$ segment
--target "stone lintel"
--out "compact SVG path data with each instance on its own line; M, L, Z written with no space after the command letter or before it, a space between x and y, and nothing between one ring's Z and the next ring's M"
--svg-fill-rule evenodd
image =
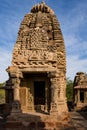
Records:
M30 72L29 73L33 72L37 72L41 73L39 72L44 73L42 72L51 73L49 72L55 73L56 71L56 69L54 68L48 68L47 66L41 67L43 66L37 66L39 67L34 66L36 67L26 68L20 69L20 71L25 73L28 72L26 73Z

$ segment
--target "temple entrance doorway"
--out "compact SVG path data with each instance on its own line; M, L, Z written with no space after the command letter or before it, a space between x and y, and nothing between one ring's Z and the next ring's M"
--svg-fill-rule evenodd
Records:
M83 102L84 102L84 91L80 91L80 101Z
M34 81L34 105L45 105L45 81Z
M45 112L45 113L49 111L50 110L51 94L50 79L47 75L47 73L23 73L23 79L21 79L20 84L20 98L21 108L23 112L29 112L31 111L43 113Z

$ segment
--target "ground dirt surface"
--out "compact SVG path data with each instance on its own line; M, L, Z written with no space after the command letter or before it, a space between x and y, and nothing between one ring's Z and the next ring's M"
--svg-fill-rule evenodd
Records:
M34 125L36 125L33 121L31 125L32 126L24 127L22 126L20 122L19 123L18 121L16 125L15 123L6 125L6 123L8 119L6 118L1 118L0 116L0 130L87 130L87 112L70 112L70 120L67 124L66 122L62 124L63 123L56 124L58 125L58 129L56 126L56 128L53 126L54 127L50 127L47 129L45 128L44 123L43 121L43 123L41 122L37 123L37 126ZM52 122L47 124L50 126L54 125L54 123L53 124ZM27 125L26 121L25 124ZM38 125L39 127L39 128L37 127ZM13 120L14 122L14 119Z

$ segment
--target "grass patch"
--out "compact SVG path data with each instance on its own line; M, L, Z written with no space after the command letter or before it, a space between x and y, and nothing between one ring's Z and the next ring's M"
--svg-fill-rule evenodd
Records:
M6 103L5 102L5 90L1 89L0 90L0 104Z

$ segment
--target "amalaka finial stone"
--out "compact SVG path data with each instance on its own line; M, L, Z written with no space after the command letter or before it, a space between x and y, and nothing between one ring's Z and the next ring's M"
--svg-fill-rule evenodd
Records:
M43 2L40 2L45 4L45 1L43 0L41 1Z

